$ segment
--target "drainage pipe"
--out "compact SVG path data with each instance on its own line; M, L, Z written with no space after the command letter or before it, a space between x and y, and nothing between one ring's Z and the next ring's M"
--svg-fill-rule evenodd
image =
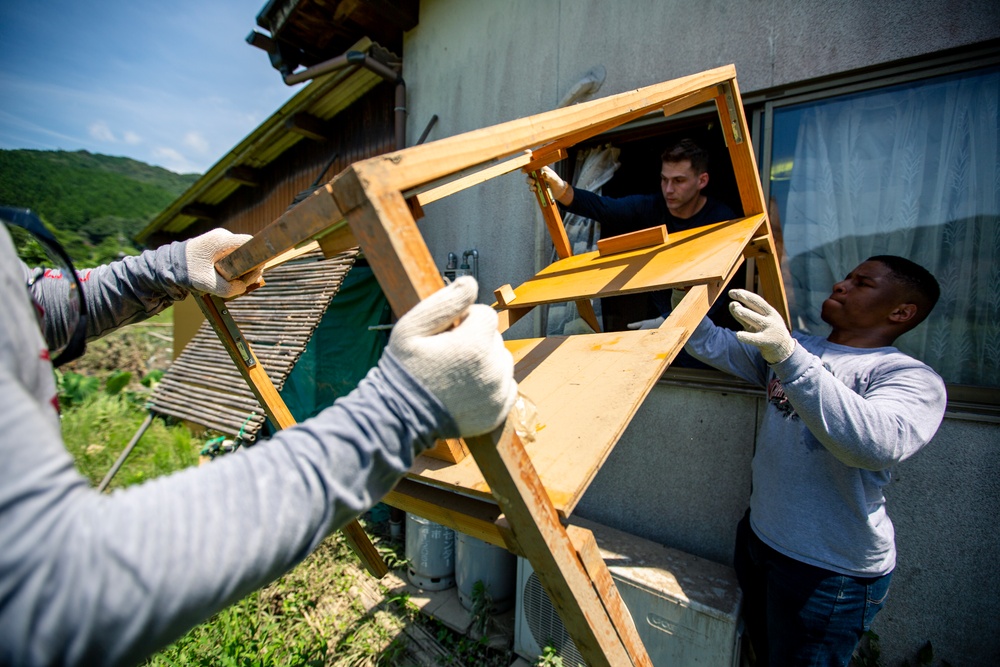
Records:
M400 150L406 147L406 92L405 83L399 71L371 57L366 53L358 51L349 51L341 55L295 73L287 74L282 78L287 85L293 85L350 66L358 66L363 67L383 78L396 84L394 109L395 125L396 149Z

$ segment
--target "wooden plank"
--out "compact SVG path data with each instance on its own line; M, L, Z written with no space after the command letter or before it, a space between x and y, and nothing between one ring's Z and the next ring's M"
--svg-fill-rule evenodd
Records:
M595 588L609 616L614 619L614 625L619 633L619 637L633 659L635 666L653 667L631 615L620 595L609 570L602 556L593 533L589 530L575 525L566 526L567 532L586 571L594 583Z
M506 307L527 308L546 303L557 303L716 282L728 276L732 267L742 261L743 249L763 225L764 216L757 216L714 224L670 234L665 244L604 257L595 252L576 255L556 262L545 268L532 278L514 288L515 298Z
M456 494L403 478L384 499L388 505L422 517L494 545L504 547L505 542L495 523L500 514L499 508L492 498L486 501Z
M505 158L579 132L592 130L598 135L608 123L613 127L661 108L668 102L734 78L735 67L729 65L651 86L550 111L397 151L363 161L354 165L363 180L373 188L402 191L490 160Z
M255 235L250 241L217 262L215 266L219 273L228 280L237 278L261 266L274 257L312 239L345 217L332 196L331 186L326 184Z
M567 149L561 147L549 150L535 151L531 151L531 161L521 169L524 173L531 173L537 171L543 167L562 160L568 157Z
M653 109L643 109L601 122L595 122L578 131L564 136L536 150L539 154L545 151L565 149L610 130L632 120L638 119L651 111L661 111L665 116L669 116L692 107L711 101L717 96L716 86L709 86L667 102L661 106Z
M404 197L412 197L422 206L451 195L496 177L520 169L532 160L530 151L525 151L520 155L508 160L479 169L459 178L442 184L428 190L412 194L408 192L404 193Z
M521 394L534 403L538 415L534 441L523 443L549 498L561 516L568 517L621 436L635 412L667 366L681 349L686 333L683 329L665 328L655 330L613 332L580 336L552 336L545 338L511 340L504 343L515 359L515 374ZM411 478L422 482L488 499L492 491L474 457L452 465L419 457L411 470Z
M435 446L424 451L421 455L451 463L456 463L462 460L468 455L468 451L461 439L457 438L437 440Z
M504 308L507 308L516 297L512 287L508 284L505 284L494 291L494 295L499 305Z
M395 312L399 317L419 302L422 297L433 293L445 285L443 280L417 227L405 200L399 192L388 192L375 195L364 204L353 209L348 216L348 221L382 288ZM349 183L345 180L341 184L344 196L357 196L364 200L364 186L360 180ZM360 193L348 192L354 188L362 189Z
M329 258L348 250L358 247L358 242L349 226L345 220L325 230L322 234L318 236L317 244L323 252L325 258Z
M236 340L223 322L222 312L225 308L224 302L217 297L207 294L197 296L196 301L238 369L257 399L267 412L269 417L282 429L287 428L295 424L294 418L246 340ZM341 529L352 549L373 576L380 579L388 573L388 567L356 519L350 522ZM241 348L253 363L246 363L240 353Z
M604 257L632 250L636 250L666 243L668 235L665 225L654 227L597 240L597 251L599 256Z
M315 241L306 243L301 246L287 250L266 261L262 267L265 271L315 250L319 248L319 244Z
M526 308L510 308L501 310L498 314L498 332L503 333L531 311L531 307ZM492 307L497 310L498 304L494 303Z

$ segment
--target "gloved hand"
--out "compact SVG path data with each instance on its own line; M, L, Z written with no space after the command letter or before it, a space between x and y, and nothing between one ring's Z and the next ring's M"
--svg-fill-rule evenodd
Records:
M565 195L571 186L561 178L554 170L546 165L536 172L542 180L544 185L548 186L555 200L559 200ZM534 193L536 185L536 179L529 173L526 178L526 182Z
M634 330L657 329L663 323L665 318L661 316L659 317L632 322L627 324L627 329Z
M187 241L185 249L185 258L190 285L194 290L226 298L235 297L245 292L248 287L259 280L262 269L258 269L250 274L229 282L215 270L215 262L250 240L253 236L246 234L234 234L225 229L217 228Z
M464 275L421 302L401 318L392 329L388 348L404 368L441 401L455 422L462 437L490 432L503 422L517 398L517 386L513 374L513 360L497 330L498 319L495 311L487 306L475 303L478 290L477 282L471 277Z
M735 334L739 341L758 347L763 357L769 364L780 363L791 355L796 344L779 313L759 295L742 289L733 289L728 294L734 300L729 306L731 313L746 330Z

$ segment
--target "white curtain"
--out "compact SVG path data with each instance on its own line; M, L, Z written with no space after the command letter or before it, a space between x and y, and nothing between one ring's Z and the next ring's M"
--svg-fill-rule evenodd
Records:
M572 185L599 194L602 188L612 177L620 165L618 158L621 149L606 145L578 153L576 175ZM596 250L596 244L600 237L600 226L595 220L568 213L563 218L570 246L574 255ZM562 304L553 304L548 308L546 324L546 335L564 335L586 333L591 331L579 316L575 303L570 302ZM599 322L601 317L600 300L591 300ZM550 262L558 259L554 250Z
M801 114L789 192L782 227L792 291L793 317L800 327L824 336L829 329L819 318L821 305L834 283L871 255L885 254L902 255L928 268L941 283L942 298L928 320L897 341L897 346L934 367L948 382L1000 387L1000 131L1000 71L994 70L841 97L813 104Z

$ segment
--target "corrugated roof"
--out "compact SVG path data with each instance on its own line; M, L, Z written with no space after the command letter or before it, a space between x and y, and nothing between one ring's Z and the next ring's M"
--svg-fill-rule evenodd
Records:
M285 127L286 121L296 114L305 113L325 121L330 120L382 81L378 75L365 68L351 66L314 79L207 171L204 175L154 219L135 237L141 243L156 232L179 233L196 221L197 217L182 213L183 209L191 205L216 206L225 200L242 185L226 175L235 166L256 169L265 167L306 137ZM368 53L380 48L366 37L356 43L350 50Z
M359 250L353 249L326 259L317 251L273 268L265 273L265 285L241 298L227 302L228 309L276 388L280 391L357 257ZM204 321L196 335L174 361L155 389L149 401L149 408L157 413L185 419L232 436L241 435L246 442L253 442L265 419L266 413L237 369L210 324Z

